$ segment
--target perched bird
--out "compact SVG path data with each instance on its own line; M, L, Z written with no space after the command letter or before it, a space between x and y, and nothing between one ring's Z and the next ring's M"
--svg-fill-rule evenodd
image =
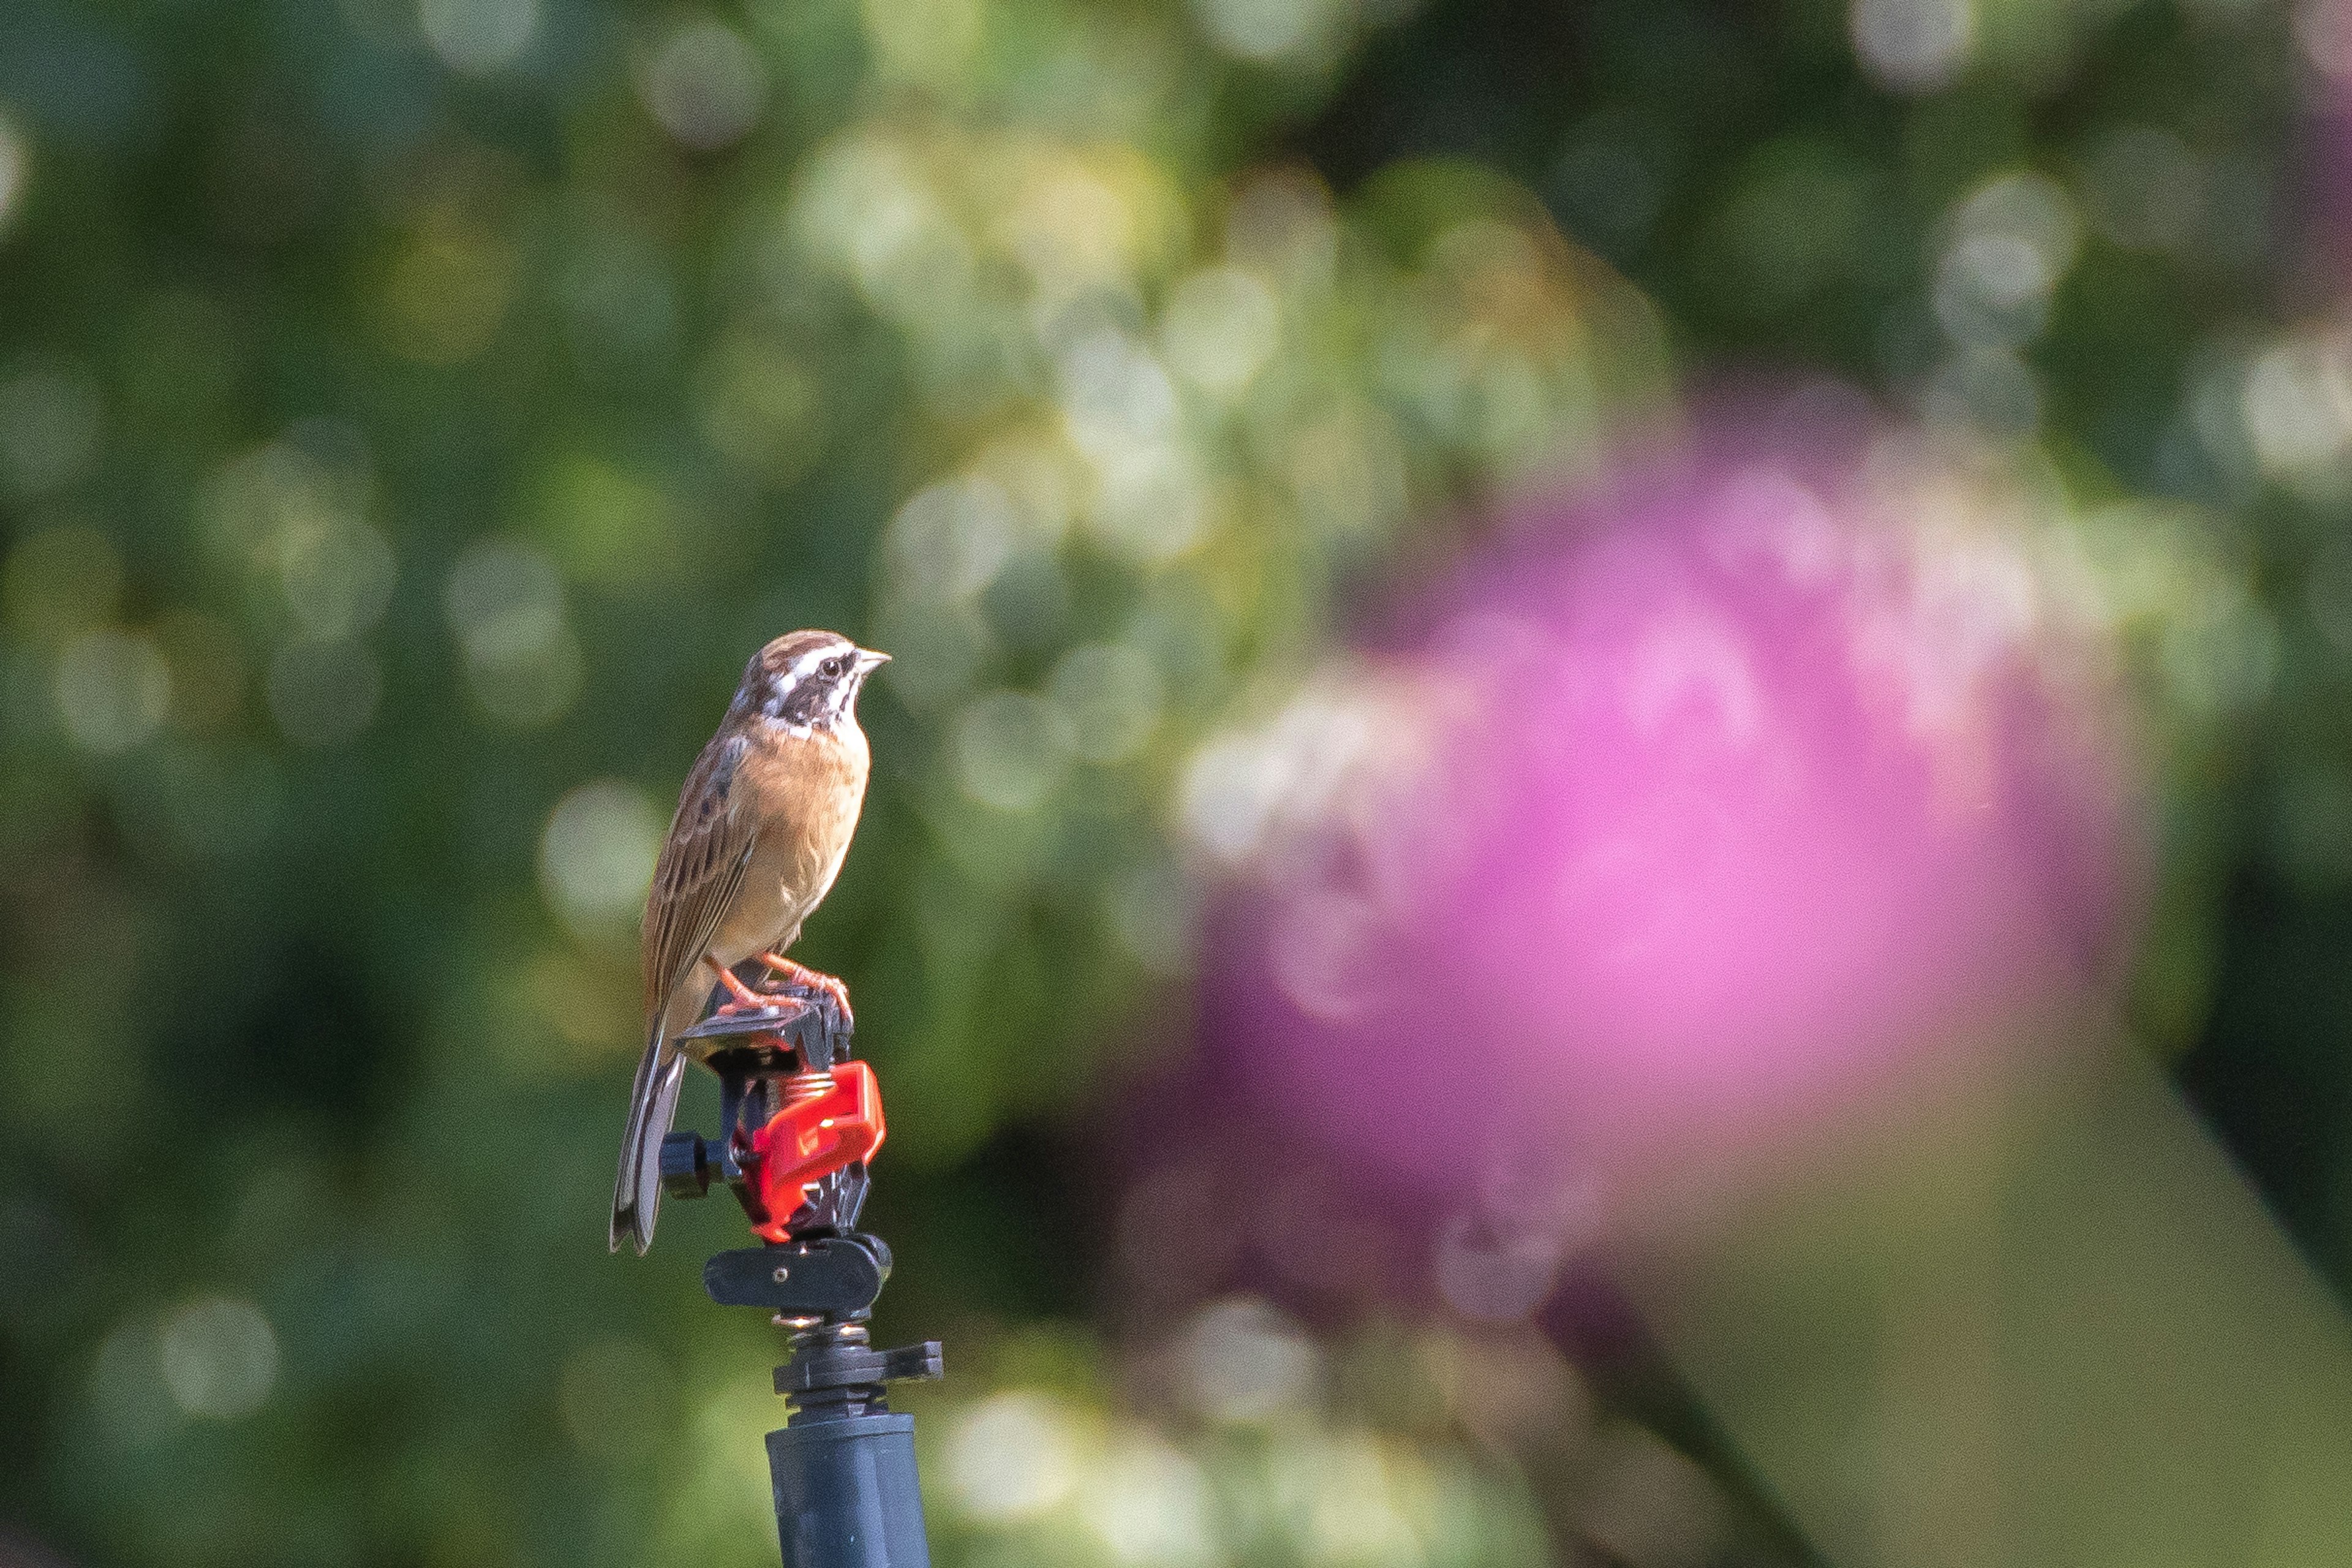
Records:
M869 747L855 714L863 681L888 658L831 632L803 629L775 638L751 659L722 722L691 770L657 861L643 922L643 964L647 1041L632 1091L609 1229L613 1251L627 1235L640 1255L651 1244L660 1196L660 1146L673 1119L686 1065L676 1039L701 1019L714 977L740 1003L762 1002L732 971L753 958L794 982L826 991L847 1008L840 984L782 957L842 868L859 816L869 768Z

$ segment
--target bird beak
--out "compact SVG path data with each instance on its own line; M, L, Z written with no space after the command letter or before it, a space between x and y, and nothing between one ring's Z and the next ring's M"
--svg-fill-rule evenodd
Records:
M875 650L860 648L855 671L861 676L867 675L882 665L890 661L890 655Z

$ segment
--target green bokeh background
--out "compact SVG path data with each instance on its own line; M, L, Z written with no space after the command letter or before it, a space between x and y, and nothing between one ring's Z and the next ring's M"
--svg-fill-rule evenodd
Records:
M903 1259L881 1329L950 1339L958 1381L917 1400L941 1555L966 1563L1661 1562L1657 1520L1693 1521L1714 1561L1802 1560L1656 1389L1600 1394L1542 1338L1405 1315L1300 1327L1247 1301L1215 1321L1322 1392L1256 1411L1159 1400L1152 1339L1122 1330L1103 1118L1186 1034L1196 904L1180 803L1194 749L1315 666L1360 604L1475 541L1494 497L1602 469L1613 441L1727 373L1827 373L2053 476L2173 575L2147 634L2163 864L2129 1007L2324 1274L2352 1283L2352 468L2326 51L2273 0L1701 5L1685 0L1200 0L1192 8L1028 0L767 0L709 10L590 0L0 0L0 1514L30 1560L121 1563L771 1563L760 1448L771 1332L702 1300L692 1263L739 1233L719 1205L672 1209L650 1261L605 1257L603 1205L636 1035L635 900L677 784L751 647L793 626L832 626L898 656L865 702L876 780L854 857L798 955L848 980L893 1118L873 1219ZM2006 273L1957 261L1972 200L2001 180L2063 233ZM1097 1519L1052 1489L1074 1472L1153 1501Z

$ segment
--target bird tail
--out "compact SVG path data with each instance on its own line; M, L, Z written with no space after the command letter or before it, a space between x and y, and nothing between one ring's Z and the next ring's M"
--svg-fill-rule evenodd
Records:
M609 1249L617 1252L625 1235L641 1256L652 1242L661 1195L660 1148L664 1138L670 1129L682 1087L687 1061L672 1039L674 1021L666 1013L656 1020L635 1079L622 1146L609 1230Z

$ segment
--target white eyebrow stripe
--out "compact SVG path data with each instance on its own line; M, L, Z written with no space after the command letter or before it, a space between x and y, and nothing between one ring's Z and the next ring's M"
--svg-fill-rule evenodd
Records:
M831 646L821 646L797 658L778 678L772 678L771 687L779 697L788 694L806 677L814 672L817 666L835 651Z

